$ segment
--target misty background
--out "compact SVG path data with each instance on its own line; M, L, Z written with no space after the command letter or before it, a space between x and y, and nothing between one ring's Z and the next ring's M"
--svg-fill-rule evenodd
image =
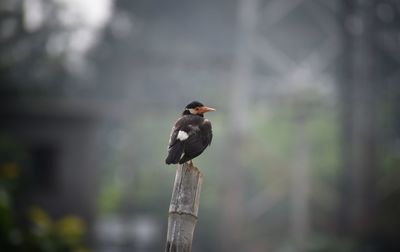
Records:
M213 124L214 142L194 163L204 175L198 221L194 236L193 251L247 251L251 252L328 251L400 251L400 2L395 0L206 0L200 1L114 0L1 0L0 5L0 251L72 251L77 252L162 251L165 244L169 202L176 168L164 164L171 127L189 102L197 100L218 111L205 115Z

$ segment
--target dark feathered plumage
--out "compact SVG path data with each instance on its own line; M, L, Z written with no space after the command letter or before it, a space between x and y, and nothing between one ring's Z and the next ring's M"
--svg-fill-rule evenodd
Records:
M182 164L200 155L206 147L210 145L212 140L212 129L210 121L204 118L204 113L211 111L215 111L214 109L207 107L200 103L195 101L186 106L181 118L179 118L172 129L169 142L168 151L168 155L166 159L166 164Z

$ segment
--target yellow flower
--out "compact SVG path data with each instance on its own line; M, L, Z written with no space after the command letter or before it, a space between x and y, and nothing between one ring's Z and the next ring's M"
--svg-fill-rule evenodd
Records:
M86 231L86 225L84 221L80 218L76 216L71 215L69 216L63 217L63 218L59 220L56 226L57 233L60 237L63 240L69 245L74 245L80 243Z
M32 222L34 225L34 230L37 234L42 235L47 233L51 231L52 223L52 221L49 215L42 209L38 207L34 206L28 210L28 214L29 218Z
M13 162L9 162L4 164L0 167L0 177L11 179L14 179L20 176L20 170L17 163Z

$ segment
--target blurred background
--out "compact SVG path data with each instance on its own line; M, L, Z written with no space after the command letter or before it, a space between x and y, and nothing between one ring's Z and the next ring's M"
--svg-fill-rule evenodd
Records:
M199 217L194 236L193 251L247 251L251 252L330 251L400 251L400 2L395 0L206 0L200 1L162 0L1 0L0 8L0 251L6 251L143 252L162 251L165 243L169 203L176 167L164 165L170 128L189 102L198 100L218 111L206 115L213 122L214 136L213 145L194 161L204 175Z

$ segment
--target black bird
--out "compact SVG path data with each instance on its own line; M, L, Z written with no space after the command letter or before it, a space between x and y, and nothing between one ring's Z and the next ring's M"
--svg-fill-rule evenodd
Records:
M181 118L179 118L172 129L168 146L168 155L165 161L168 164L182 164L200 155L206 147L210 145L212 140L212 129L210 121L204 118L204 113L211 111L215 111L215 109L208 107L197 101L193 101L185 107Z

